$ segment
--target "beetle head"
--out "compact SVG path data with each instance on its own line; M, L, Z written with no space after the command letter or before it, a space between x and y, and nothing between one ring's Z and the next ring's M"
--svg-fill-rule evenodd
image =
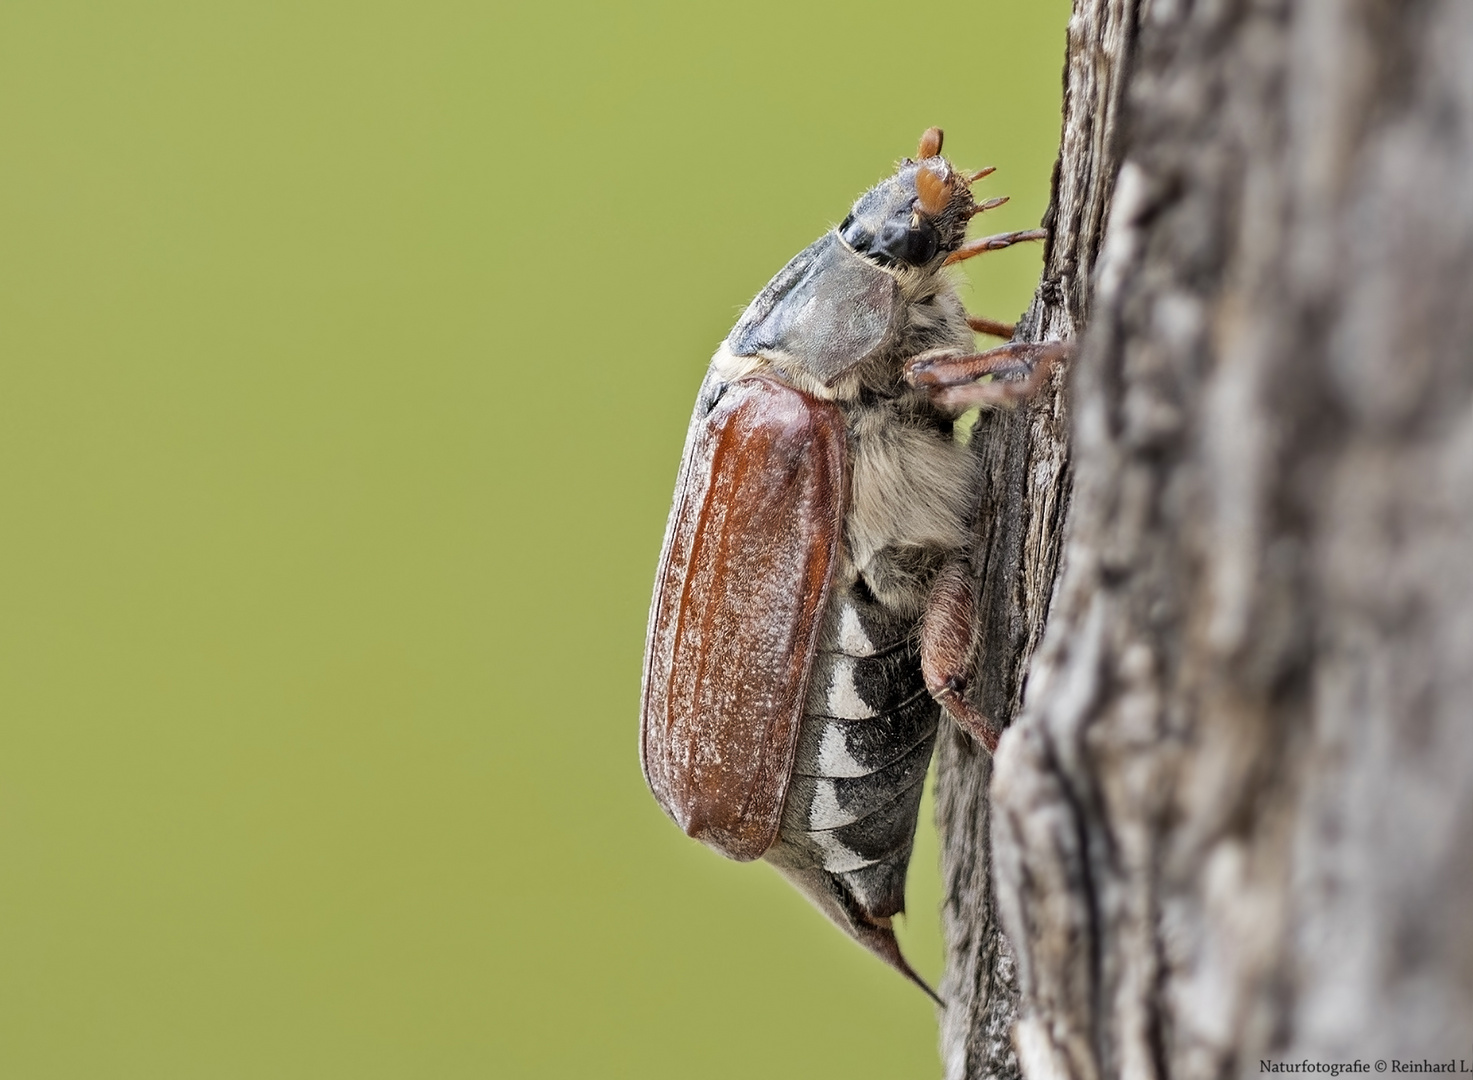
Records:
M917 160L903 159L895 173L861 196L837 231L847 246L865 257L886 267L917 269L940 265L943 258L961 246L974 206L968 186L969 178L959 173L940 154L942 132L932 127L922 136Z

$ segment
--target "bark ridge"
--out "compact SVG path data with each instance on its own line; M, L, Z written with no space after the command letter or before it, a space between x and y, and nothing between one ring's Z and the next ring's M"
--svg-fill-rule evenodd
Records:
M1066 259L1071 219L1061 217L1033 332L1059 328L1051 297L1088 331L1072 372L1073 494L1063 465L1050 512L1015 492L1050 443L1045 419L1063 416L1057 398L996 422L999 493L982 517L978 552L991 589L1013 592L988 600L978 704L1006 717L1023 702L994 764L988 817L986 768L955 743L944 748L940 794L951 954L943 1044L948 1077L1218 1077L1257 1070L1260 1059L1451 1058L1468 1054L1473 1033L1473 418L1473 9L1463 0L1152 0L1138 5L1078 2L1070 32L1069 109L1086 66L1124 91L1098 144L1121 158L1088 302L1089 258ZM1014 987L1019 1005L1007 1060L995 1003ZM1056 199L1062 214L1072 171L1068 119ZM1028 542L1053 543L1068 508L1063 557L1039 558ZM999 916L1013 948L986 936ZM1064 568L1050 611L1051 566ZM985 878L989 860L996 876L995 911Z

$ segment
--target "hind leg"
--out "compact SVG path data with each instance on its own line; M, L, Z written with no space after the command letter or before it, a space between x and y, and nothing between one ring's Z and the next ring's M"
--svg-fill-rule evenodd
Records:
M975 583L964 562L958 557L945 565L934 582L922 624L921 657L922 669L928 691L962 729L994 752L1001 732L995 723L970 704L966 696L973 649L976 602Z

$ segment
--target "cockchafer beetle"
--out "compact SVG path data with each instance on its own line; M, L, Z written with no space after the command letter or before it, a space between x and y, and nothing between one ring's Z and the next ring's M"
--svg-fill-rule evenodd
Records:
M900 911L921 796L942 709L991 751L1000 733L965 699L977 590L965 556L976 496L975 456L953 438L952 421L970 406L1012 404L1032 394L1065 351L1061 342L1011 344L978 353L973 334L1012 337L1012 326L967 314L944 269L974 255L1046 236L1034 229L965 241L969 220L1006 200L974 201L969 186L994 170L964 174L941 156L942 131L932 127L921 137L918 154L860 197L842 223L799 253L757 295L715 354L697 397L660 558L647 635L642 691L641 756L645 777L661 806L686 832L734 860L766 859L848 934L939 999L904 960L891 925Z

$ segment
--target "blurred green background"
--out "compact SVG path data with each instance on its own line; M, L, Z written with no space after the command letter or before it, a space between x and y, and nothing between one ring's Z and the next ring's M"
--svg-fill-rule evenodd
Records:
M0 1077L937 1077L934 1012L920 993L833 930L766 866L729 864L679 834L645 791L636 756L637 703L646 605L690 405L709 355L753 292L938 123L958 164L1001 168L980 190L1014 197L985 221L990 231L1038 223L1056 147L1067 0L925 4L750 2L735 6L406 3L48 3L0 6ZM906 945L929 978L940 976L937 851L927 807L913 875ZM977 311L1010 319L1027 304L1040 264L1036 246L972 261Z

